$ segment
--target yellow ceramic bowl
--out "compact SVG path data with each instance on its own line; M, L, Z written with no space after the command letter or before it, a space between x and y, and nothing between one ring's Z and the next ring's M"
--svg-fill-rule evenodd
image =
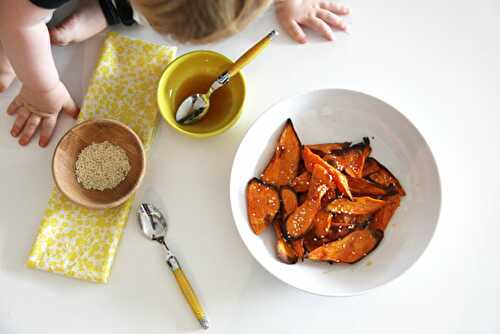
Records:
M176 109L185 98L194 93L205 93L213 81L232 64L231 60L221 54L211 51L194 51L181 56L168 65L160 80L157 95L160 112L168 124L181 133L194 137L203 138L217 135L222 133L234 125L239 118L243 108L246 90L244 77L240 71L230 82L213 93L210 99L210 108L206 116L198 122L190 125L181 125L176 122L175 117Z

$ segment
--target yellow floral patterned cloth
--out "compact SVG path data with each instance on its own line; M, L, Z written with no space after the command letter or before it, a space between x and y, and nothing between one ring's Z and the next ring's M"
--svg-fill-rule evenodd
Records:
M158 121L158 114L156 102L156 88L160 77L167 64L174 58L176 49L127 38L111 32L104 42L103 50L92 79L79 117L79 122L93 118L109 118L118 120L130 126L139 136L147 150L151 144ZM43 217L38 234L27 263L29 267L60 274L75 278L102 283L107 282L115 254L130 211L133 199L116 208L103 210L90 210L73 203L60 193L55 187L48 201L48 206Z

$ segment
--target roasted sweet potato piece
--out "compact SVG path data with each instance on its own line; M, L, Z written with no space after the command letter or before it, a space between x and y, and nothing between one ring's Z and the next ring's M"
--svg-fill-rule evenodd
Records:
M385 201L371 198L372 197L356 197L351 200L345 199L343 198L337 199L328 204L327 209L329 212L336 213L341 213L353 215L364 215L373 213L381 208L385 205Z
M292 264L297 263L298 257L294 249L283 237L281 230L281 225L280 227L281 221L277 219L273 224L276 236L276 246L275 248L277 257L283 262L287 264Z
M285 186L280 188L280 194L282 206L282 211L283 219L286 219L289 215L295 211L298 206L298 199L296 193L290 188Z
M361 215L339 214L335 214L333 217L331 227L334 228L344 228L348 227L353 228L364 228L373 221L373 214Z
M302 152L303 157L305 165L307 170L311 172L314 168L315 165L319 165L326 169L327 171L332 177L335 184L341 193L351 198L352 198L348 183L346 176L339 171L324 160L319 156L315 154L307 147L305 147Z
M327 242L335 241L344 237L353 231L360 228L356 225L344 226L337 226L333 224L330 228L330 230L326 238Z
M287 238L295 240L299 238L307 232L312 225L312 223L316 214L320 208L320 203L321 202L307 198L305 202L296 209L294 213L289 216L286 221L286 228Z
M300 175L305 172L307 171L305 167L304 163L302 159L300 159L298 170L298 173L296 174Z
M351 145L351 142L345 142L341 143L329 143L319 144L305 145L315 153L321 156L325 155L330 154L334 151L336 151L346 149Z
M378 162L373 158L372 157L368 157L365 162L364 169L363 167L363 172L362 176L365 177L380 170L380 166Z
M388 224L400 204L400 195L389 196L389 197L385 198L386 204L378 211L374 215L373 221L370 223L369 227L373 229L378 230L385 231Z
M326 169L317 164L314 168L311 179L311 184L305 202L298 207L286 220L286 233L288 238L293 239L297 239L306 233L312 225L314 219L321 206L321 200L324 195L328 191L329 187L333 181Z
M325 195L327 191L331 189L335 189L335 185L334 181L332 177L329 173L323 166L318 165L314 167L311 177L310 186L307 194L308 198L313 198L319 200ZM325 191L319 191L323 189ZM318 195L321 193L321 196Z
M337 198L338 198L338 196L335 185L333 187L329 189L322 199L321 206L321 207L325 207L331 202Z
M296 177L290 184L295 191L299 193L302 192L307 192L309 188L311 176L311 172L305 171Z
M290 243L296 254L298 258L298 259L303 260L305 254L304 243L303 239L298 239L290 242Z
M359 217L355 215L345 214L334 214L333 216L332 223L332 227L339 228L344 227L355 226L358 218Z
M370 174L365 177L369 180L376 183L388 188L393 187L397 189L398 195L405 196L406 194L398 179L384 166L381 163L374 159L371 159L378 165L379 169L377 171Z
M369 140L366 136L363 142L354 145L346 149L339 150L335 151L330 154L323 157L323 159L336 168L341 171L345 171L349 176L356 178L361 178L363 173L364 165L367 158L371 152L371 149Z
M277 240L276 245L276 250L277 256L283 263L290 264L295 264L298 260L298 258L290 244L289 244L282 238Z
M347 178L349 185L350 190L353 196L367 196L376 197L389 195L395 193L395 188L393 187L387 188L362 178L355 178L348 175Z
M314 231L315 230L310 230L304 235L303 239L299 240L303 240L303 244L304 248L307 252L310 252L317 248L322 246L323 245L329 241L324 238L321 238L317 236L316 235Z
M313 229L316 236L321 238L325 238L329 231L330 227L332 223L332 214L326 211L322 210L318 211L315 218L313 222Z
M279 192L272 186L265 184L260 180L256 178L254 178L248 182L246 192L247 212L250 225L255 234L260 234L271 223L278 212L280 207Z
M275 149L274 155L261 175L261 179L266 183L281 186L289 184L297 176L300 160L301 144L295 131L292 123L290 119L288 119L283 129Z
M309 252L325 244L342 238L354 230L358 228L356 225L346 226L336 226L332 224L330 228L326 234L322 236L317 236L314 229L307 232L303 239L304 248Z
M360 260L376 248L383 237L383 232L378 230L365 229L363 230L357 230L349 234L343 238L326 244L311 251L307 256L308 259L316 261L326 261L348 263L354 263Z

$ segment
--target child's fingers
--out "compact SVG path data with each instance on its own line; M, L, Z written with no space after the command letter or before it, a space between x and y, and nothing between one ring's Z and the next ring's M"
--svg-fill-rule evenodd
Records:
M14 115L17 111L22 105L19 98L17 96L11 103L8 107L7 112L10 115Z
M19 140L19 144L23 145L23 146L28 144L31 140L35 133L41 121L41 117L37 115L32 113L28 119L25 125L20 138Z
M61 24L55 27L51 27L49 30L49 33L51 44L59 46L65 46L69 44L70 44L71 40L69 35L67 29L64 28L64 20Z
M43 118L41 126L40 135L39 145L42 147L46 147L50 141L54 132L55 127L57 122L57 116Z
M304 32L297 22L293 20L291 20L283 23L284 28L293 39L299 43L305 43L306 41L306 36Z
M71 98L67 100L67 101L62 107L62 111L68 115L76 119L79 113L79 109L73 100Z
M326 1L321 2L320 6L321 8L332 12L338 15L347 15L350 13L350 9L344 5L336 3L334 3L328 0L324 0Z
M327 24L322 20L316 17L311 17L306 22L305 20L304 25L316 31L322 35L328 40L333 41L335 38L332 30L328 24Z
M21 132L23 129L26 123L31 114L28 110L23 107L22 107L17 110L17 116L15 121L11 130L11 135L14 137L18 137Z
M347 30L347 26L341 19L331 12L326 10L319 10L317 14L318 18L324 21L332 27L341 30L345 31Z

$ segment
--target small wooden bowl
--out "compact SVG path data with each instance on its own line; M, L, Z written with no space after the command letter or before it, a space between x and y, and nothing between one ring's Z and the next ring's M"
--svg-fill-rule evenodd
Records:
M78 204L91 209L103 209L116 207L124 203L138 188L144 176L146 162L144 149L140 139L132 129L117 121L105 119L94 119L80 123L67 132L58 143L53 156L52 169L54 180L60 191L72 201ZM125 179L115 188L102 191L94 190L87 190L78 183L75 173L75 164L79 154L84 148L93 143L100 143L106 141L116 145L124 149L128 157L131 169Z

